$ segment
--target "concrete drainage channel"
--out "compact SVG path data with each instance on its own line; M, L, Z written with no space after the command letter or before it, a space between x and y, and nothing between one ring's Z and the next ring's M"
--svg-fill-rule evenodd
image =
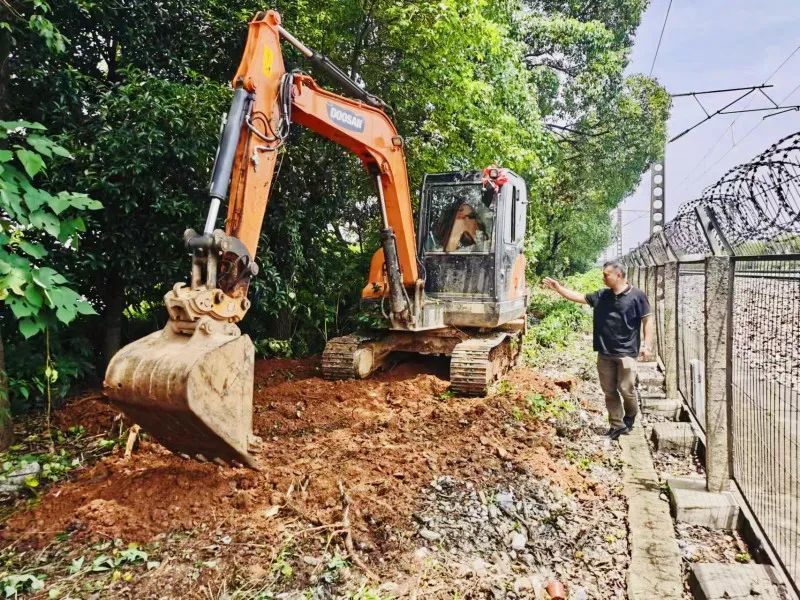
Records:
M753 525L753 521L740 498L733 491L709 492L704 468L705 450L703 439L686 415L680 400L668 399L665 394L664 377L656 363L640 363L640 401L643 414L631 434L620 438L625 460L625 493L628 499L631 557L628 581L629 600L649 600L656 597L665 600L694 598L704 600L757 598L764 600L795 598L778 570L771 566L768 554Z

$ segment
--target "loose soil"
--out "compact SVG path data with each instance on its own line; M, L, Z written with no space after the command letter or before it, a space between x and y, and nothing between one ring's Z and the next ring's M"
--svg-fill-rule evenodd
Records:
M183 565L189 584L162 565L127 591L118 587L115 594L143 597L207 597L212 585L224 585L234 574L243 582L275 572L275 564L289 543L295 556L307 555L295 568L293 584L304 577L313 582L320 574L318 555L329 556L336 547L349 554L361 571L384 580L406 570L420 539L412 517L429 485L443 474L482 490L504 485L518 477L543 482L576 499L588 514L602 509L612 492L592 474L587 465L565 459L565 446L557 436L558 418L528 418L526 398L539 395L552 401L570 394L577 381L565 378L556 382L525 367L514 369L497 394L484 398L455 398L448 392L448 360L417 359L405 361L368 380L331 382L320 378L319 359L265 360L255 365L254 432L264 440L258 456L261 471L227 468L178 458L145 436L127 461L120 451L73 473L71 480L51 487L33 508L18 511L7 520L0 533L4 545L20 550L46 547L56 536L68 538L73 548L112 539L150 544L151 554L191 548L200 558L214 556L214 569ZM97 394L75 399L54 417L61 429L79 424L95 435L119 428L119 415Z

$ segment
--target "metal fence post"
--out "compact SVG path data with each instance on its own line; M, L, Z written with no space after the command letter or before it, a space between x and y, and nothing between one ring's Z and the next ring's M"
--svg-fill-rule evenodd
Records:
M728 491L731 475L730 460L732 450L729 434L729 417L728 404L730 400L730 365L733 275L733 261L730 257L715 256L705 258L705 372L706 468L707 488L709 492Z
M664 295L663 308L664 312L663 325L664 338L663 342L664 354L662 358L665 368L665 376L666 394L669 399L678 398L677 351L677 314L678 304L677 288L678 266L677 262L672 261L665 263L663 268L664 288Z

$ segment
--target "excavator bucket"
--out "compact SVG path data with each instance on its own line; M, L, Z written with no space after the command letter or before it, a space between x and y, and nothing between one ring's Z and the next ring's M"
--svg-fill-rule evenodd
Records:
M174 332L170 323L163 329L121 348L108 365L103 389L110 401L163 445L174 452L202 459L239 463L257 469L255 459L248 453L252 438L252 414L254 347L248 336L239 334L235 325L226 333L212 332L200 326L190 335Z

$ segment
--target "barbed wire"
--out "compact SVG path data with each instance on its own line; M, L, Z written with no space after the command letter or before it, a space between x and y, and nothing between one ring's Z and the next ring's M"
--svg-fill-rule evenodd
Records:
M714 184L705 189L700 197L689 201L681 205L675 218L665 224L663 231L655 234L623 258L630 263L636 258L659 263L688 255L706 255L714 252L735 255L770 255L800 253L800 131L780 140L750 161L730 169Z

